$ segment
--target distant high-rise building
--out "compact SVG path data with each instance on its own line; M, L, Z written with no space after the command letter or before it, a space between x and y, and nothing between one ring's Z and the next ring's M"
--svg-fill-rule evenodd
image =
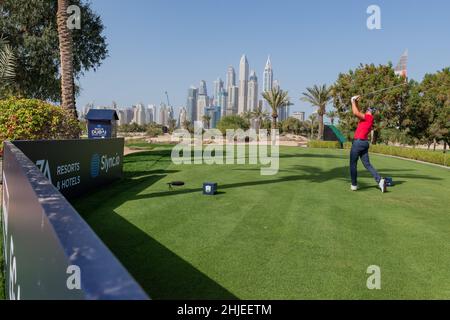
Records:
M147 113L148 119L148 123L156 123L156 106L152 104L148 106Z
M213 99L214 97L214 103L217 104L219 100L219 95L224 89L224 81L223 83L222 79L219 78L215 81L214 82L214 94Z
M198 89L194 87L191 87L188 91L188 95L186 107L187 115L187 120L191 122L196 121L197 117L197 105Z
M236 86L236 75L233 66L229 66L227 70L226 87L227 93L230 94L230 91L231 87Z
M128 123L127 115L126 110L117 110L117 114L119 119L118 124L119 125L124 125Z
M272 64L269 56L266 63L264 70L263 81L263 92L268 92L272 90L273 86L273 73ZM271 108L269 106L267 102L267 101L264 100L264 110L267 111Z
M239 79L239 89L238 110L238 114L241 114L247 111L248 82L249 70L249 66L246 55L244 54L241 58L240 62Z
M195 120L196 121L202 121L202 117L204 116L205 112L205 108L209 106L209 97L206 95L198 95L197 102L197 116Z
M145 107L141 104L137 104L134 110L134 113L133 122L139 125L145 125L146 123L146 112Z
M304 120L305 122L305 112L293 112L292 117L298 119L298 120L303 122Z
M221 107L219 106L210 106L205 108L205 114L207 114L210 118L209 125L208 123L208 128L212 129L217 127L217 125L221 118Z
M280 89L280 84L278 80L274 80L273 84L273 88L276 89Z
M273 86L273 71L271 61L269 56L266 63L264 71L263 86L263 91L266 92L271 91Z
M203 79L200 83L200 85L198 91L198 95L207 95L207 86L205 81Z
M239 88L236 86L232 86L228 94L228 105L226 113L227 117L229 115L237 114L238 113L239 93Z
M181 107L179 110L178 125L178 127L183 128L183 124L187 121L187 109L185 107Z
M165 103L161 103L160 108L159 115L159 124L160 124L167 127L168 126L169 116L169 110Z
M219 94L218 100L216 104L217 105L221 107L222 115L222 116L226 114L226 112L228 105L228 93L224 90L222 90Z
M252 71L249 78L248 87L248 94L247 111L254 111L257 109L258 105L258 82L257 78L256 73L253 69Z

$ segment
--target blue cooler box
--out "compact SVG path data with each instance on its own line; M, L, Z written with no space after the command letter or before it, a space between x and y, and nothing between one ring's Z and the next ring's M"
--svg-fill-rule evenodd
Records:
M214 183L207 182L203 183L203 194L206 195L215 195L217 192L217 183Z

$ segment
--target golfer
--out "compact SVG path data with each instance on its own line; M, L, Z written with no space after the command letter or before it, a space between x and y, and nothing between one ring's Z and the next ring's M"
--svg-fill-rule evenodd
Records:
M360 120L354 135L352 146L350 153L350 162L351 186L351 190L355 192L358 188L357 183L357 166L358 160L360 157L364 166L372 175L376 181L382 193L386 192L386 182L372 166L369 160L369 145L368 136L372 129L373 125L373 117L371 107L364 113L360 112L359 105L360 96L355 96L351 98L353 114Z

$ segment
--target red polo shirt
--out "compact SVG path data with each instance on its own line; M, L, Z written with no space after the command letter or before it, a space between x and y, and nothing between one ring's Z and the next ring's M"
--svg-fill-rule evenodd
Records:
M373 116L369 114L365 114L365 116L364 120L360 120L360 121L357 128L355 132L354 139L368 140L368 136L372 129L373 123Z

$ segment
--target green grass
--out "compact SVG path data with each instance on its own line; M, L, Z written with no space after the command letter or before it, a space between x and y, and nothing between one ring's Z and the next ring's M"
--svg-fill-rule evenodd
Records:
M450 171L442 168L376 155L371 157L374 166L384 175L393 177L397 185L384 194L377 190L372 179L360 164L359 191L351 193L348 172L348 150L280 148L280 172L274 176L261 176L258 165L231 165L225 166L193 165L176 166L171 163L169 149L161 148L125 157L125 176L123 180L75 202L75 207L153 299L182 298L300 299L397 299L411 298L450 299L450 294L450 202L449 197ZM371 265L381 266L382 290L368 290L366 269ZM220 193L215 197L201 195L201 186L204 181L218 181ZM170 190L166 183L175 180L186 181L186 186Z

